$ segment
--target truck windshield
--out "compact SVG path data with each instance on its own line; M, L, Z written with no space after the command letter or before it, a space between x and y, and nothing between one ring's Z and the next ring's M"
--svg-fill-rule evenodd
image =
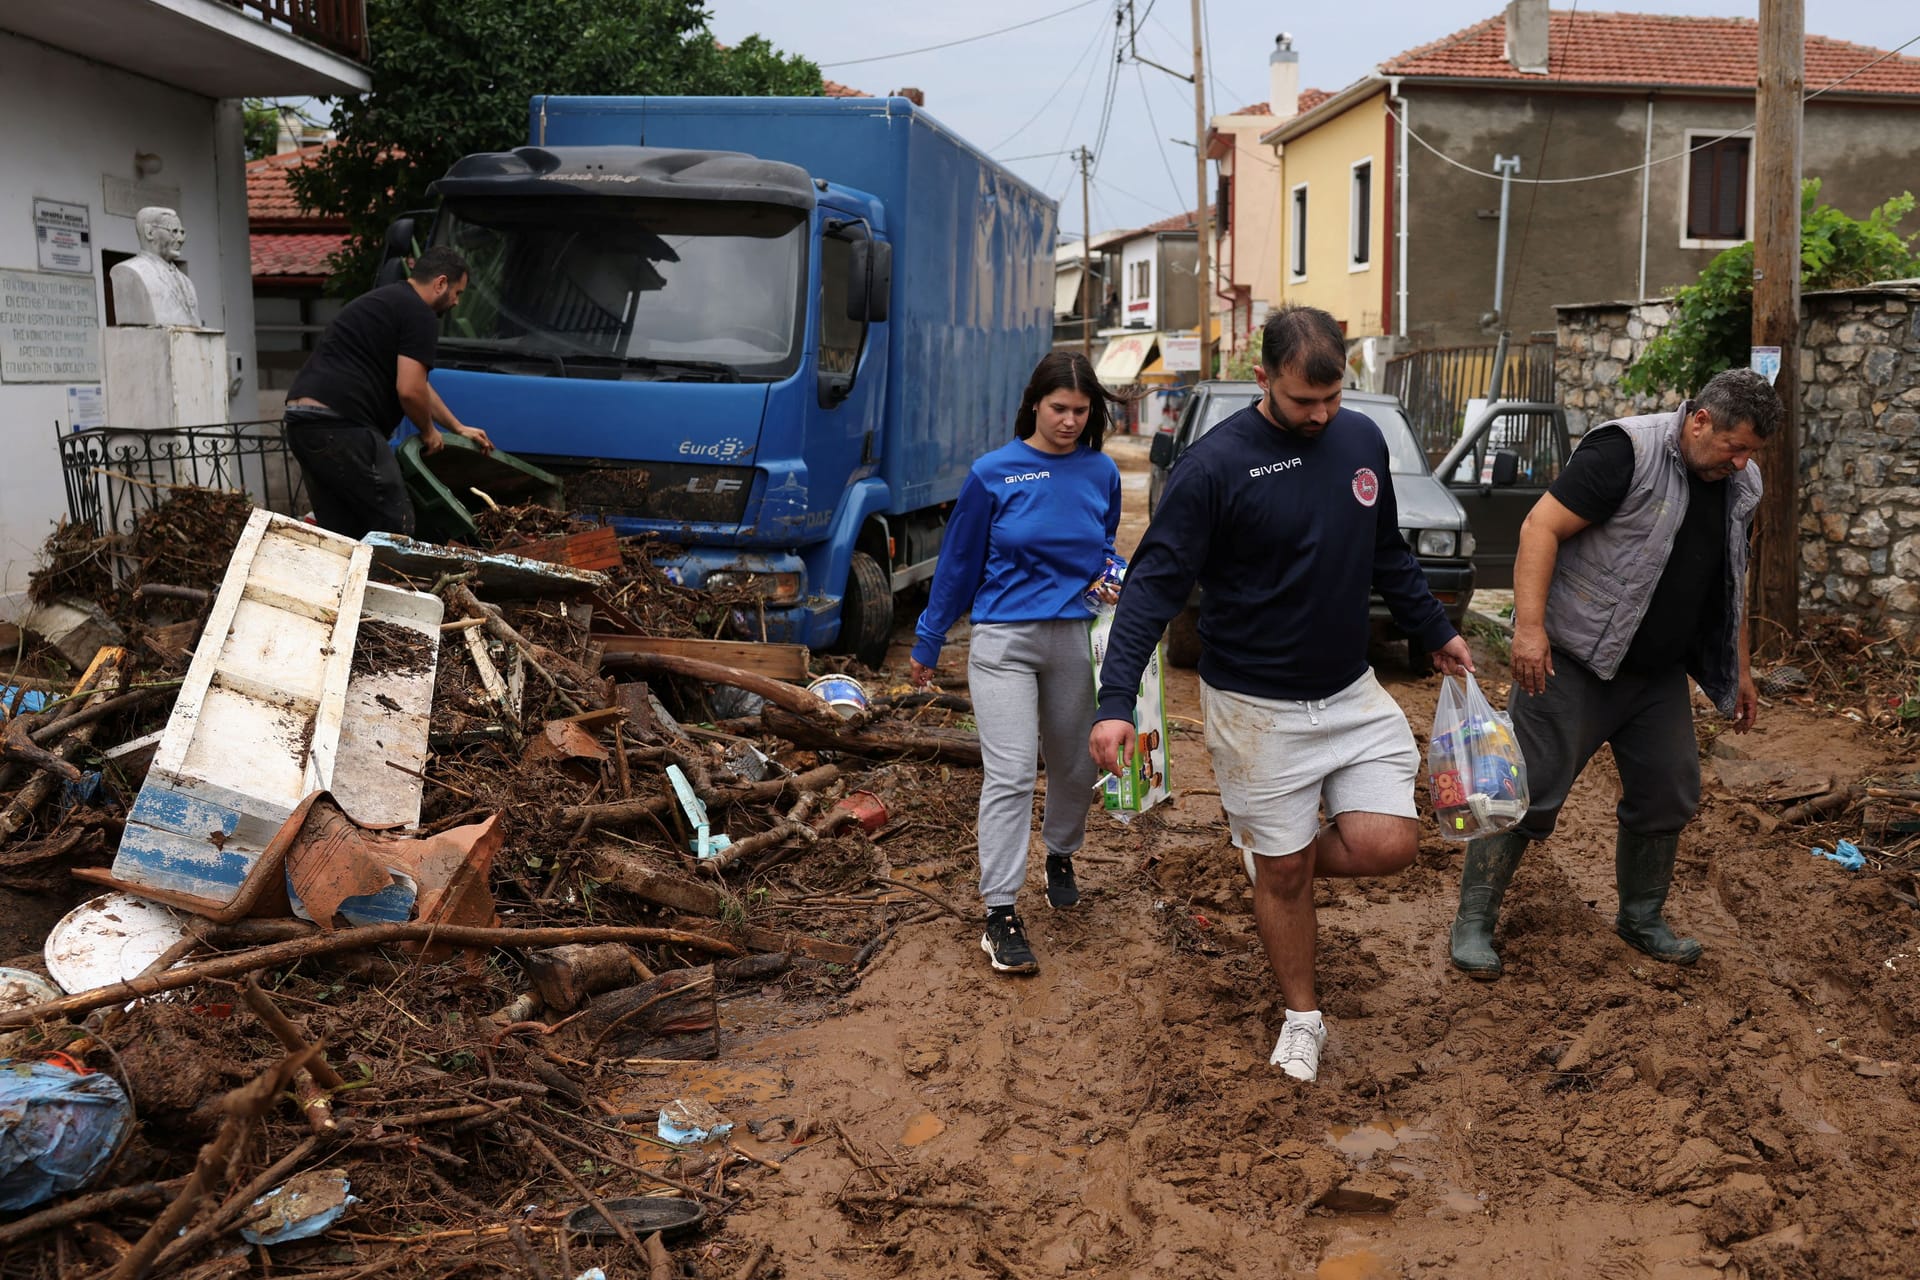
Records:
M470 264L470 285L458 308L442 320L442 341L452 355L520 366L529 362L561 375L682 380L778 379L798 367L804 299L806 220L803 212L769 205L566 196L466 200L444 210L434 240L460 249Z

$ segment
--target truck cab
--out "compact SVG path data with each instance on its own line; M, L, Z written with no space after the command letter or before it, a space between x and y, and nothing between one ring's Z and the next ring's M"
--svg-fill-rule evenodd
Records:
M948 509L972 460L1009 436L1023 375L1050 342L1051 295L1034 262L1051 269L1053 205L903 100L546 98L534 101L528 146L462 158L431 188L440 203L426 240L460 249L472 271L462 305L445 317L433 385L463 419L484 427L498 445L563 478L570 509L658 541L656 557L693 586L750 584L766 602L739 637L836 647L878 666L893 630L893 593L932 574Z

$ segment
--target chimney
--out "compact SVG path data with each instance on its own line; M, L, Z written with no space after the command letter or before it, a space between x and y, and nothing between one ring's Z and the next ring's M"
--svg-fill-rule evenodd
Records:
M1274 51L1270 56L1270 111L1276 119L1284 120L1296 116L1300 89L1298 55L1292 46L1290 33L1281 33L1276 38Z
M917 107L924 108L926 104L924 92L916 87L903 87L893 91L890 96L901 97L907 99Z
M1505 56L1518 72L1535 74L1547 74L1549 59L1549 19L1548 0L1510 0L1505 13Z

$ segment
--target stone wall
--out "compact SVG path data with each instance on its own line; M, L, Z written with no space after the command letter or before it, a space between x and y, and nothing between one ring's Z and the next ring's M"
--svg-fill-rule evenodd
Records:
M1882 616L1904 634L1920 634L1920 281L1806 294L1803 299L1799 426L1802 511L1801 597L1803 606ZM1621 374L1671 319L1668 300L1560 307L1556 382L1576 433L1615 417L1673 407L1670 398L1628 397L1617 386Z

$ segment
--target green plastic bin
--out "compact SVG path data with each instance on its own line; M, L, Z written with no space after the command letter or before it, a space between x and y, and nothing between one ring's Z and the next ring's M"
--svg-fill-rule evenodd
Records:
M466 438L446 431L443 448L430 456L424 452L420 436L409 436L398 449L399 464L416 512L416 536L431 541L473 540L477 532L473 511L485 505L472 491L477 488L502 507L529 504L560 508L563 504L562 485L557 477L497 448L487 455Z

